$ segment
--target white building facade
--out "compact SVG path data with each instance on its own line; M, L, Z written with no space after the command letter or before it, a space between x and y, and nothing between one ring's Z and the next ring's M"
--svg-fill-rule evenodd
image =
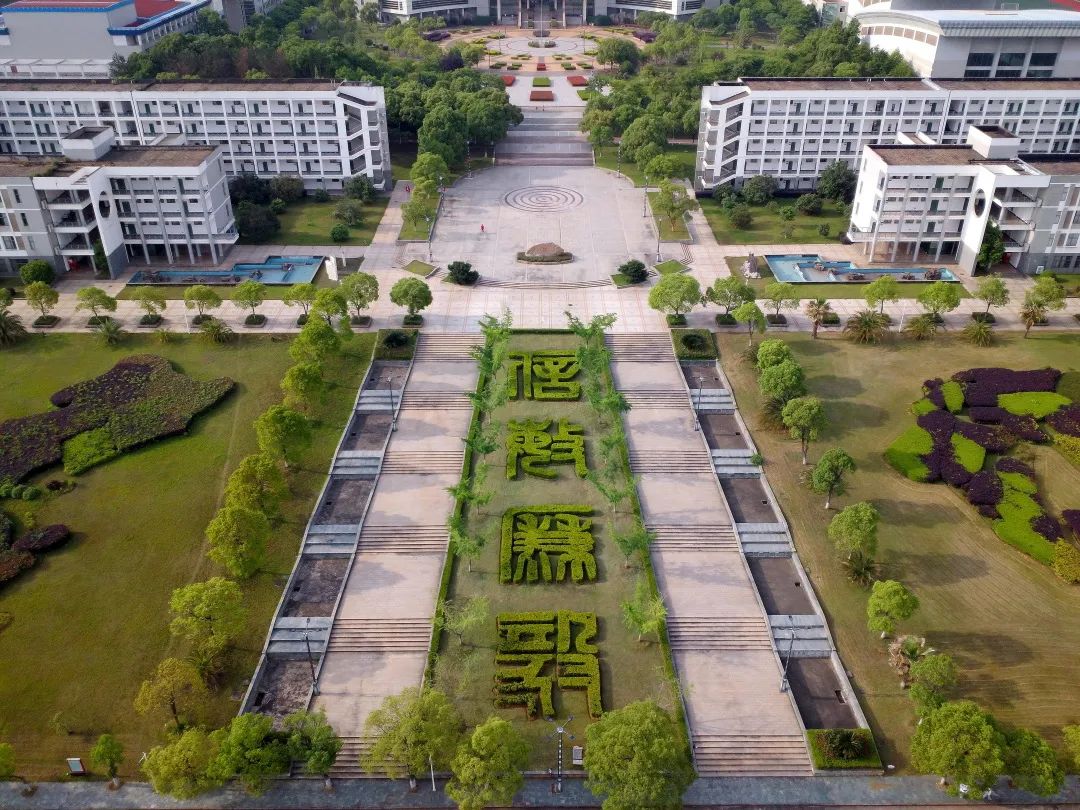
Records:
M848 236L862 246L870 261L926 261L955 260L963 269L973 270L989 222L1002 230L1007 262L1025 273L1049 271L1080 273L1080 156L1054 157L1019 153L1020 139L997 127L970 128L966 145L943 146L916 142L865 146Z
M223 165L228 174L250 173L265 177L294 174L302 178L306 188L340 191L344 182L355 175L367 175L379 189L388 189L391 177L384 95L381 87L320 81L191 82L156 82L128 85L89 81L0 81L0 155L60 155L62 136L87 125L113 128L120 145L148 145L162 143L220 145L223 149Z
M694 185L699 192L728 184L738 186L748 177L764 173L776 178L782 192L812 191L822 170L839 160L856 170L865 146L895 143L901 133L918 133L931 142L944 145L965 143L971 125L1000 126L1019 138L1022 153L1059 155L1080 154L1080 80L791 79L747 79L703 87Z
M220 146L115 146L115 135L108 127L84 127L63 138L61 155L52 158L0 156L0 266L12 272L30 259L47 259L59 270L91 267L95 244L101 242L113 278L132 261L143 263L219 262L238 238Z

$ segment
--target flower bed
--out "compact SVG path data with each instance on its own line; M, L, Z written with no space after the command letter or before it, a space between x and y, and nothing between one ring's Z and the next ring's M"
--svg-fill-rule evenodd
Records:
M509 87L513 86L516 80L516 77L503 75L501 78L503 83L505 87ZM497 66L502 67L502 64Z
M553 92L549 90L535 90L530 92L530 101L548 102L552 102L555 100L555 96Z
M551 86L552 80L547 77L534 77L532 80L532 86L545 88Z
M56 392L50 399L56 410L0 422L0 481L20 481L33 472L60 462L64 457L64 443L88 431L106 431L93 437L95 449L91 455L112 457L100 449L109 442L118 454L158 438L183 432L196 414L212 406L234 387L233 380L226 378L199 382L175 371L166 359L153 355L133 355L122 360L106 373Z
M546 71L547 69L546 64L543 62L539 62L536 66L536 70L539 71Z
M576 87L583 87L588 85L588 81L585 77L576 75L567 77L567 80L570 85Z

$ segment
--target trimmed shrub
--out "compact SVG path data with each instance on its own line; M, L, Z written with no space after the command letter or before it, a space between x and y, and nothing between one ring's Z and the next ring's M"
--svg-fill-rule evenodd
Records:
M963 388L958 382L950 380L942 384L940 388L944 400L945 406L950 412L957 413L961 411L964 405L964 393Z
M939 408L929 397L925 397L916 401L911 407L911 411L914 415L919 416L930 412Z
M47 551L62 545L70 539L71 533L69 528L64 524L53 524L27 533L13 544L12 548L17 551L36 553Z
M530 92L529 101L547 102L553 102L555 99L554 92L547 90L535 90Z
M985 459L986 451L981 445L957 433L953 433L950 439L953 448L956 461L968 472L974 474L981 470Z
M1026 475L1018 472L1003 472L997 471L997 475L1004 486L1014 489L1026 494L1035 495L1037 491L1037 486L1034 480Z
M756 358L757 367L762 370L772 367L789 360L794 362L794 356L790 347L785 341L778 339L765 339L758 344Z
M1061 408L1048 416L1045 421L1047 425L1057 432L1073 437L1080 437L1080 405L1073 404Z
M976 473L970 480L965 488L968 502L976 506L996 506L1004 496L1004 484L999 474L989 470L984 470ZM994 518L997 514L996 508L993 513Z
M4 549L10 545L14 530L14 524L10 518L4 513L0 511L0 550Z
M881 769L881 762L871 730L860 729L807 729L807 735L814 766L820 770L851 769ZM829 755L827 749L849 755L859 749L858 757L852 758Z
M928 431L917 425L912 425L885 450L885 459L893 468L911 480L925 483L929 478L931 472L921 457L932 452L934 445L933 439Z
M633 259L624 263L617 268L617 272L625 276L628 282L633 284L640 283L646 280L647 276L647 269L644 263L639 260Z
M1053 435L1053 442L1058 451L1070 461L1074 464L1080 466L1080 438L1055 432Z
M533 87L546 88L550 87L553 81L548 77L533 77L531 84Z
M1017 392L999 394L996 403L1010 414L1021 416L1030 416L1036 419L1041 419L1070 404L1070 400L1054 392Z
M1071 584L1080 583L1080 551L1074 546L1063 540L1057 542L1054 547L1054 555L1052 565L1054 572L1064 581Z
M973 368L953 374L952 379L965 384L965 397L969 406L983 406L992 407L998 405L998 395L1005 393L1032 392L1054 392L1061 375L1060 371L1051 368L1027 371L1016 371L1011 369L992 367L994 368Z
M14 579L18 574L32 566L35 561L34 555L26 551L6 550L0 550L0 583Z
M119 453L111 432L107 426L79 434L63 443L63 462L65 474L77 475L95 466L116 457Z

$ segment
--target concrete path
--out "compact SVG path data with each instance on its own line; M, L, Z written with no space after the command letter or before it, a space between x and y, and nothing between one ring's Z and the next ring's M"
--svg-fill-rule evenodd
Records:
M790 694L779 689L782 674L766 616L739 548L732 540L733 519L714 475L710 454L696 426L680 368L675 361L668 333L609 336L616 387L636 403L625 419L632 470L637 477L644 521L659 537L651 553L657 580L668 610L668 633L682 689L697 770L701 775L810 775L812 770L799 715ZM700 537L717 538L717 542L675 543L675 529ZM663 396L674 392L682 395L682 404Z

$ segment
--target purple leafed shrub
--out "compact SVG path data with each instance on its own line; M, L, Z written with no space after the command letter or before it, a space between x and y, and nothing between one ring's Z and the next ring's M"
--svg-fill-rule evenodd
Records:
M9 550L0 550L0 584L14 578L20 573L33 565L35 561L34 556L27 552L8 549Z
M968 483L966 487L966 494L970 503L977 506L989 505L993 506L1000 502L1003 496L1003 485L996 473L990 470L984 470L975 474Z
M941 462L941 476L944 481L950 485L959 488L964 487L972 479L973 474L956 461L950 444L945 452L943 451ZM938 449L935 445L934 455L938 454ZM947 452L947 457L944 453Z
M976 406L968 409L967 414L973 421L982 423L997 424L1010 415L1005 409L997 406L989 407Z
M954 415L945 410L936 410L917 416L917 424L931 434L936 445L942 443L949 445L950 437L954 431L957 419Z
M988 504L980 504L977 508L978 513L986 518L995 519L999 517L999 513L996 505Z
M1062 517L1066 524L1077 537L1080 537L1080 510L1063 510Z
M1080 437L1080 405L1073 404L1060 409L1054 413L1050 414L1045 420L1046 424L1059 433L1075 437Z
M995 469L1000 472L1007 473L1018 473L1033 479L1035 478L1035 470L1025 463L1014 458L1007 457L998 459L995 465Z
M13 544L14 550L36 553L46 551L63 545L71 536L70 529L65 524L53 524L27 533Z
M983 446L988 451L994 453L1002 453L1011 448L1015 441L1014 437L1008 431L996 426L972 423L961 420L957 420L955 427L957 433Z
M1054 391L1061 375L1059 370L1051 368L1023 371L1001 368L973 368L953 374L952 379L966 384L965 396L968 406L997 406L997 395L1004 393L1033 392L1049 392Z
M923 389L928 399L939 409L944 409L946 405L944 394L941 387L944 381L939 378L924 381L923 385Z
M1033 417L1009 414L1001 423L1002 427L1019 439L1036 443L1045 443L1050 439L1045 432L1039 428L1037 421Z
M1031 528L1049 541L1054 542L1063 538L1063 534L1060 523L1054 518L1047 514L1043 514L1031 520Z

